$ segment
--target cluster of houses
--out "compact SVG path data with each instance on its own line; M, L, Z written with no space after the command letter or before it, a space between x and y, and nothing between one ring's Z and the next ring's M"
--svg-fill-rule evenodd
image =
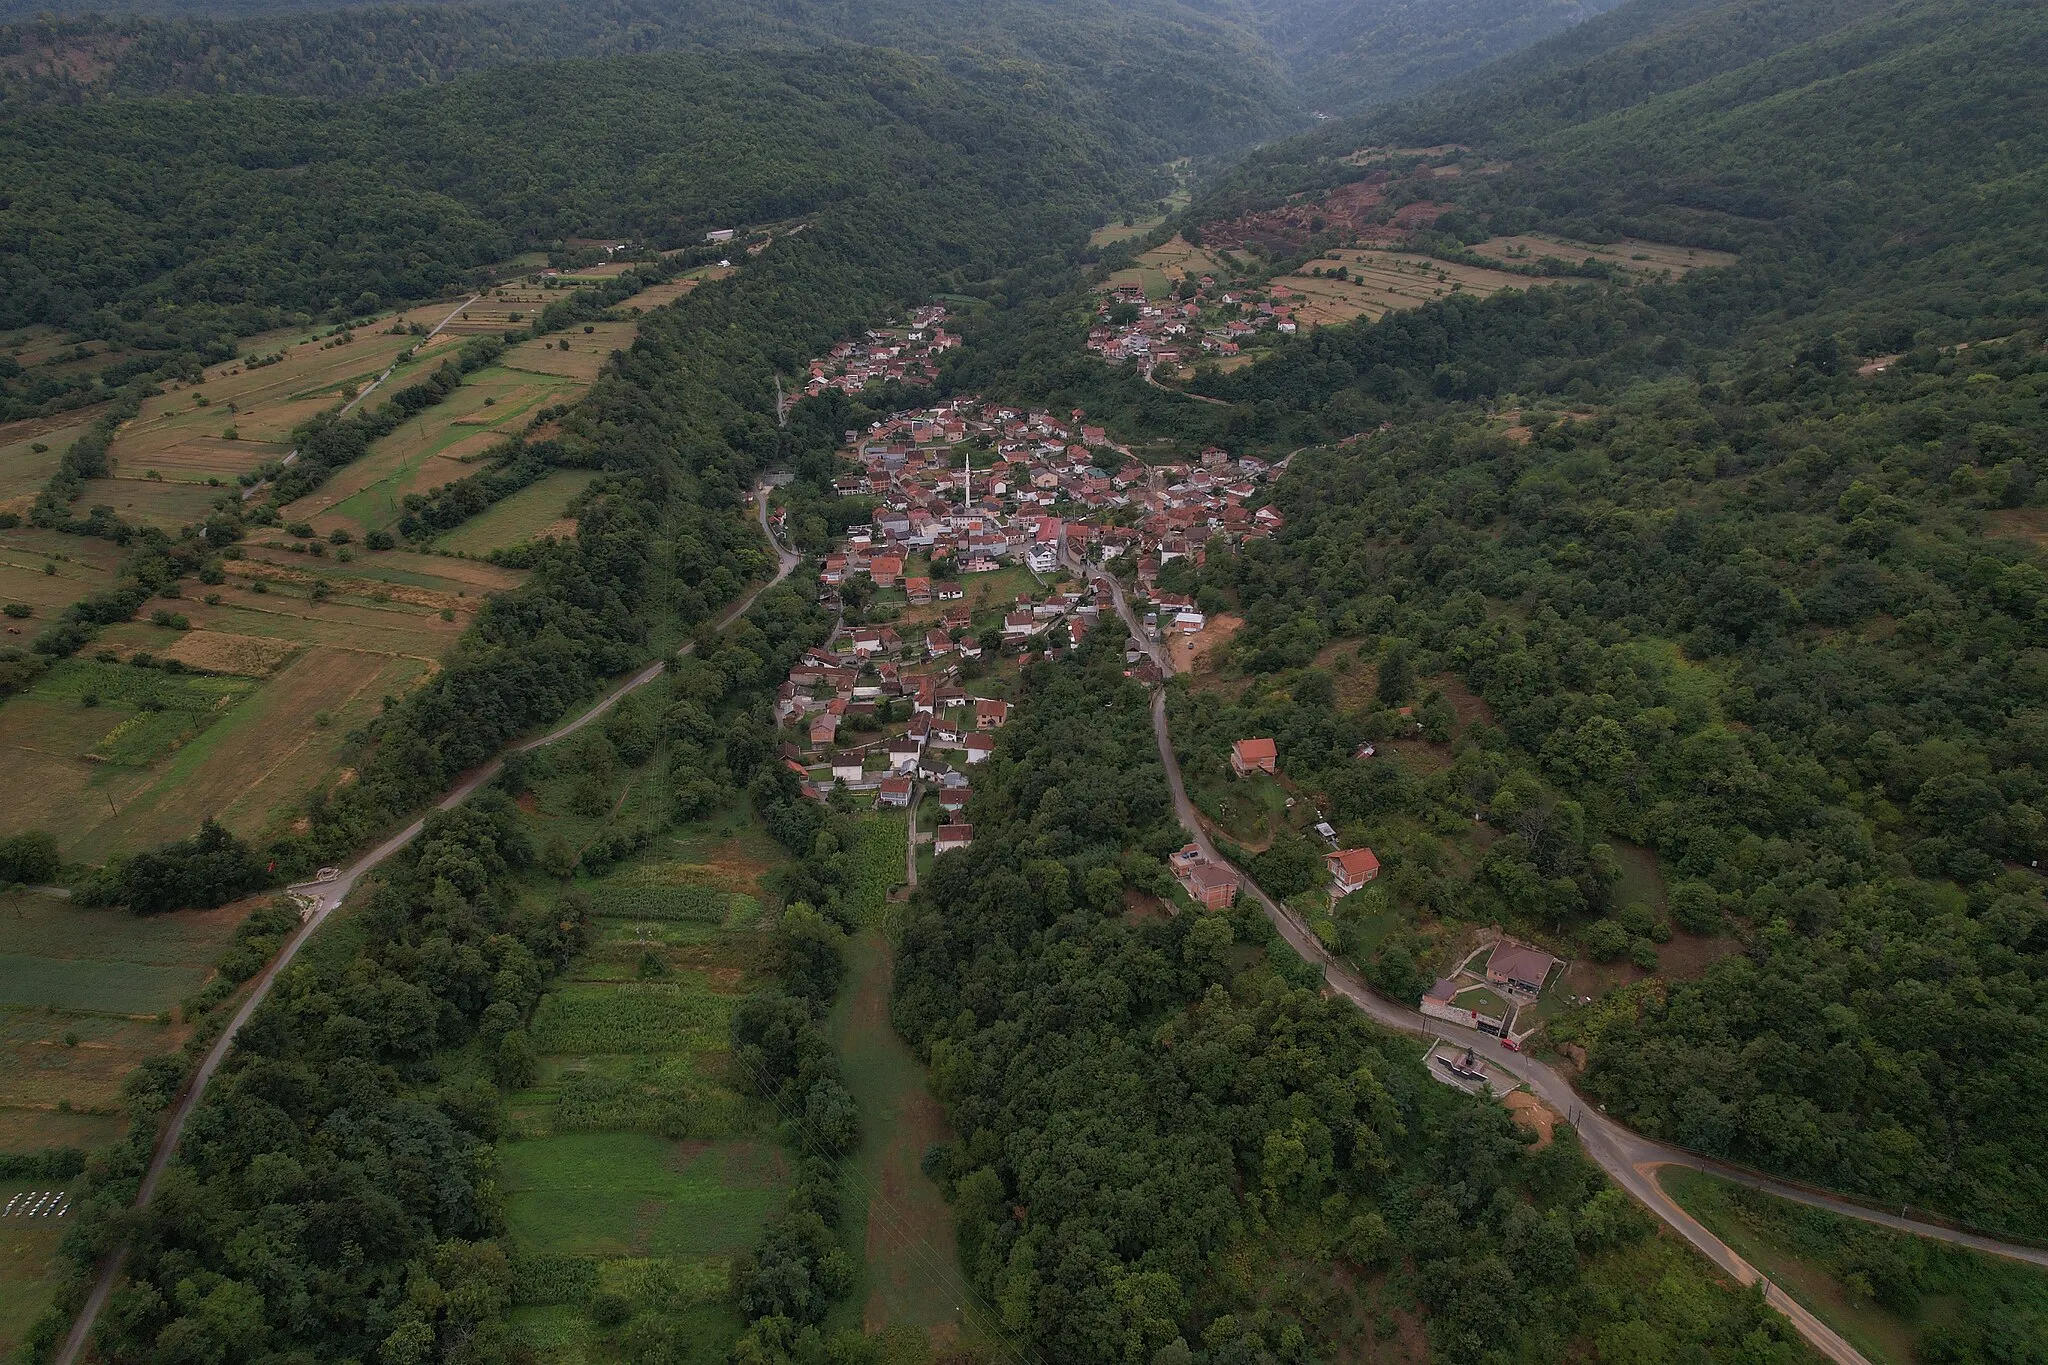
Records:
M1234 356L1264 328L1291 335L1300 327L1289 302L1249 301L1229 292L1215 295L1215 279L1204 274L1191 297L1149 301L1140 286L1120 286L1107 292L1098 305L1098 321L1089 331L1085 345L1112 364L1131 363L1147 371L1159 367L1170 369L1201 354L1222 358ZM1119 323L1111 320L1120 305L1130 305L1138 310L1135 319ZM1219 310L1232 316L1215 316Z
M905 411L845 435L845 453L860 469L837 480L841 495L871 497L877 504L871 525L854 529L843 551L828 557L823 572L827 587L867 572L878 586L897 586L908 557L920 553L964 576L1020 564L1039 576L1088 564L1134 563L1140 589L1150 589L1161 565L1182 557L1200 558L1211 538L1233 542L1273 535L1285 522L1277 508L1255 505L1278 466L1211 447L1193 461L1143 465L1076 409L1063 419L1042 410L1025 411L965 396L934 408ZM959 590L918 576L900 582L915 604L921 595ZM1180 619L1175 601L1176 625L1199 630L1200 620Z
M946 309L935 304L913 309L903 327L867 330L859 339L838 342L828 355L811 360L805 390L807 396L835 389L851 394L859 393L869 382L896 380L912 384L927 384L936 379L939 356L960 344L960 337L945 330Z

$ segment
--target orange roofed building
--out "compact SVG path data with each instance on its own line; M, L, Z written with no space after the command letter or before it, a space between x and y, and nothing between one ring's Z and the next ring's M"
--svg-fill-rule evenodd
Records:
M1272 774L1276 773L1277 751L1275 740L1269 738L1240 739L1234 743L1231 759L1233 770L1240 777L1247 776L1256 771Z
M1331 897L1333 902L1351 894L1377 878L1381 864L1371 848L1360 848L1333 852L1325 855L1326 866L1332 875Z

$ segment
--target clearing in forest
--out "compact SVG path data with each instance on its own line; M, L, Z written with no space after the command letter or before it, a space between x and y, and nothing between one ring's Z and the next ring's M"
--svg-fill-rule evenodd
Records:
M937 1346L949 1345L978 1324L976 1298L960 1270L952 1214L935 1183L920 1166L927 1149L953 1137L940 1106L929 1091L924 1070L890 1024L888 1009L893 953L885 934L869 927L849 942L849 974L827 1028L839 1051L846 1082L859 1105L863 1123L862 1146L848 1161L847 1197L849 1212L861 1207L865 1215L848 1217L850 1236L857 1236L866 1268L866 1296L858 1305L860 1329L873 1334L895 1325L925 1330Z

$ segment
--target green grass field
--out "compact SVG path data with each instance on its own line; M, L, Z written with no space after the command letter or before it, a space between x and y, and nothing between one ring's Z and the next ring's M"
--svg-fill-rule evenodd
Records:
M1753 1265L1846 1338L1876 1365L1912 1365L1925 1361L2039 1361L2040 1344L2048 1341L2048 1271L1879 1228L1762 1194L1699 1172L1666 1167L1657 1178L1676 1201Z
M785 1159L776 1147L753 1142L691 1143L632 1133L569 1134L506 1144L500 1148L501 1184L515 1241L532 1250L580 1255L684 1257L734 1254L751 1246L779 1206L788 1181Z
M28 1329L54 1299L62 1283L62 1272L56 1254L61 1236L73 1217L0 1217L0 1360L13 1365ZM0 1209L19 1193L52 1189L49 1182L0 1182Z
M0 953L0 1005L43 1006L122 1014L152 1013L195 991L209 973L203 968L147 967L125 962L56 959Z
M936 1185L921 1169L922 1156L932 1144L952 1138L943 1114L928 1090L924 1070L888 1022L888 1000L892 970L890 946L880 929L868 928L849 944L849 976L827 1026L839 1051L846 1082L859 1105L863 1123L861 1148L847 1161L845 1197L847 1243L865 1266L864 1293L838 1311L844 1326L860 1326L871 1333L895 1324L925 1330L941 1340L979 1334L974 1295L960 1272L952 1216Z
M523 544L563 520L568 501L595 477L595 471L563 471L552 473L495 504L477 516L447 532L434 542L436 548L480 556L496 549Z

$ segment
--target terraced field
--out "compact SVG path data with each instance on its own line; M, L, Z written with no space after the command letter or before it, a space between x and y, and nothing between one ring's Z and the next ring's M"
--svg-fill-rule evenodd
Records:
M345 779L338 770L348 733L439 666L489 592L513 585L521 575L489 565L399 552L366 554L349 563L258 544L227 565L229 580L205 599L161 603L186 621L182 629L141 619L106 628L87 652L44 673L29 689L0 703L0 750L20 779L0 785L0 830L47 829L56 835L66 857L91 860L185 836L208 813L245 836L269 829L308 787ZM58 566L82 584L111 579L111 570L71 560ZM0 588L36 587L45 574L0 566ZM144 654L220 675L170 674L135 664ZM11 543L52 533L0 532L0 549ZM52 536L83 552L107 542Z

